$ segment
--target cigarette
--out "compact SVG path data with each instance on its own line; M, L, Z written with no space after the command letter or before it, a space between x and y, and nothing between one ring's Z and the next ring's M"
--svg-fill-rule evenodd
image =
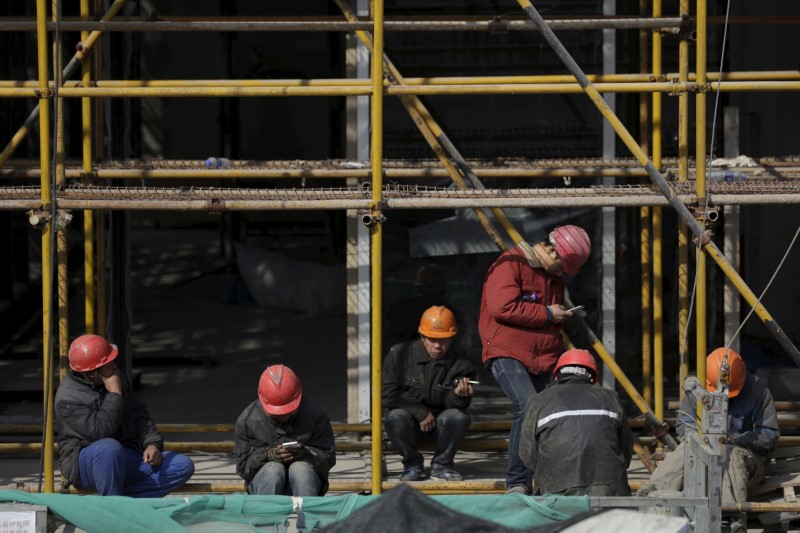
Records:
M480 384L480 382L479 381L469 380L468 379L468 383L473 384Z

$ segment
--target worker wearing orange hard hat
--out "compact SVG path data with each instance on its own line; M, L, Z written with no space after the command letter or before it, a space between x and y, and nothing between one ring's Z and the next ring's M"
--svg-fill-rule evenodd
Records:
M444 306L431 306L421 316L418 329L419 338L394 345L385 358L382 376L384 427L392 443L401 452L404 470L400 477L400 481L417 481L425 479L423 457L417 447L424 439L433 441L436 447L431 463L430 477L445 481L461 481L462 477L454 468L454 457L468 430L470 418L465 410L469 407L474 390L475 369L470 362L457 356L452 348L453 340L458 331L455 318L451 310Z
M512 403L513 415L509 441L506 486L507 493L531 494L533 472L522 463L519 456L520 434L524 411L528 401L551 382L553 369L563 350L561 335L562 324L574 314L564 306L564 274L575 277L591 255L591 245L587 232L574 224L555 227L546 240L530 245L523 242L501 254L488 270L483 287L478 328L482 344L482 359Z
M260 377L257 392L258 398L245 409L236 422L234 451L237 473L244 479L248 493L258 495L321 496L327 492L329 471L336 463L334 434L328 417L321 407L303 394L301 382L293 370L284 365L273 365L266 368Z
M747 501L747 488L757 486L765 477L765 468L780 436L777 415L771 393L764 382L748 371L742 358L736 351L728 348L717 348L708 355L706 362L706 388L710 391L728 390L728 441L733 447L723 479L722 492L722 505ZM653 473L648 483L639 490L640 496L654 490L681 490L683 486L684 446L682 441L678 448L668 454ZM696 431L696 402L692 395L686 393L682 400L677 420L676 429L679 439L683 441L687 431ZM745 531L745 523L735 518L730 529Z

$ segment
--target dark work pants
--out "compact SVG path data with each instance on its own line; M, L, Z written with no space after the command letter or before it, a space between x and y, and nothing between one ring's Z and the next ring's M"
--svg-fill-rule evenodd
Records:
M436 424L433 431L425 433L420 430L419 423L410 413L400 409L396 409L389 412L384 421L384 426L391 442L400 452L403 458L402 462L405 468L414 467L422 469L424 462L422 454L417 449L420 443L427 441L435 441L436 449L431 464L431 468L452 468L454 464L454 457L467 432L470 422L470 416L458 409L447 409L436 416Z

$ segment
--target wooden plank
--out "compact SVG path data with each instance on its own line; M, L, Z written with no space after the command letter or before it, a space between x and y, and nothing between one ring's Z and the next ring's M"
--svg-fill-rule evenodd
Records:
M763 495L775 490L782 490L784 486L800 486L800 475L792 474L788 474L784 475L767 477L761 484L748 490L748 497L753 496Z
M776 448L773 454L773 458L778 459L783 459L796 457L800 457L800 446L788 446L790 447Z
M788 502L793 503L797 502L794 486L783 486L784 497L784 501Z
M792 461L781 461L774 463L766 464L766 475L767 477L776 475L789 474L789 473L800 474L800 461L796 460Z

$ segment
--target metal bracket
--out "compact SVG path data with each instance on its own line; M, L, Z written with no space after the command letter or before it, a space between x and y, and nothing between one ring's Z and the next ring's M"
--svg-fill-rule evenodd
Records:
M38 88L34 90L34 95L39 99L49 99L53 97L54 93L54 91L49 88L45 89Z
M508 33L508 23L502 20L499 16L495 16L488 24L489 34L494 35L504 34Z
M679 39L684 40L696 41L696 26L693 20L689 14L685 13L681 15L681 24L679 29L678 34Z
M707 197L698 197L696 202L693 206L693 215L697 221L702 221L707 220L713 222L717 221L719 214L719 206L709 204Z
M29 223L36 229L43 229L48 223L52 222L52 213L46 207L42 209L30 210L26 213L29 219ZM68 226L72 219L72 215L69 211L63 210L57 210L55 220L53 226L53 231L60 231Z
M376 224L382 224L387 220L385 216L379 211L371 211L361 210L358 212L360 219L361 223L365 225L366 227L370 227Z

